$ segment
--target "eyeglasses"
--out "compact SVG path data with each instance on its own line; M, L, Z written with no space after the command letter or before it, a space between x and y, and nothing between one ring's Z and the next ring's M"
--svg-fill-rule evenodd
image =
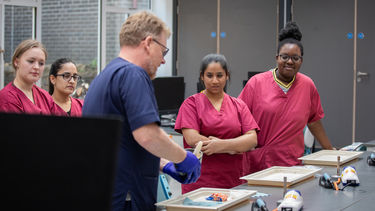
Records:
M298 55L291 56L284 54L280 55L278 55L280 59L284 62L290 61L288 60L291 58L293 62L300 62L298 61L302 60L302 56L298 56Z
M82 77L76 74L72 75L68 73L64 73L62 74L56 74L56 76L62 76L64 80L68 82L73 78L74 81L76 82L80 81L81 78Z
M165 57L169 51L169 48L168 48L159 42L155 39L151 39L155 42L156 42L156 43L166 49L162 52L163 57Z

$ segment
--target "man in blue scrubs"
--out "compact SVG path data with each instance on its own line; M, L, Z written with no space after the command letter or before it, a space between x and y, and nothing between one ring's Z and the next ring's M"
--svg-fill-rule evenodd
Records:
M123 118L123 129L117 164L117 169L112 206L113 211L133 210L146 211L155 209L159 170L170 175L179 182L185 184L194 182L200 177L200 162L192 153L186 151L179 146L159 127L160 123L157 105L151 80L155 77L157 69L160 65L165 63L164 57L169 50L166 46L166 40L170 36L170 32L163 21L149 12L139 12L129 17L122 26L120 33L120 52L118 57L111 61L99 75L92 82L85 98L83 109L83 116L110 116L117 115Z

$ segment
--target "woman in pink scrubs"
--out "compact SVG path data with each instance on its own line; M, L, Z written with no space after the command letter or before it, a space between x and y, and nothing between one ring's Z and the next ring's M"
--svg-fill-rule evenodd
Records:
M203 141L202 152L204 153L202 161L201 175L197 182L190 184L182 185L182 194L202 187L231 188L244 183L239 178L243 176L242 165L242 161L243 153L252 149L257 145L257 136L256 131L258 127L245 103L225 93L224 88L230 76L226 59L223 55L213 54L209 54L203 58L200 73L200 78L203 82L206 89L199 93L189 97L184 101L179 110L175 125L175 130L184 135L184 148L194 148L199 141Z
M13 82L11 82L0 91L0 112L24 113L37 114L50 114L55 112L56 107L51 96L44 90L34 84L39 80L43 73L47 56L47 52L43 45L38 41L30 39L21 42L15 50L12 60L12 64L15 71L15 78Z
M318 92L312 80L307 76L298 72L303 62L303 47L300 41L302 36L297 25L293 22L287 24L285 28L279 33L279 44L277 52L276 59L278 66L276 68L254 76L248 81L238 98L243 100L247 105L261 129L258 135L258 145L256 149L245 154L244 163L245 174L249 174L273 166L292 166L301 164L298 158L304 155L304 139L303 130L306 125L319 142L324 149L333 149L320 120L324 115Z
M71 97L71 93L72 94L76 88L77 83L81 78L78 73L75 63L71 60L66 58L62 58L55 61L51 66L49 76L49 92L52 96L54 101L58 106L58 110L62 113L71 116L82 116L82 111L83 102L82 100Z

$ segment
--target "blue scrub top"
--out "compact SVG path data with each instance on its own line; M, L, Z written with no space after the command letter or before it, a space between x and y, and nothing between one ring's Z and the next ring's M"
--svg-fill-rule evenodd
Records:
M154 210L155 208L159 171L160 159L147 151L136 142L131 132L147 124L155 122L160 125L160 121L157 104L154 93L154 89L150 78L145 70L119 57L110 62L100 74L91 83L85 99L82 112L84 116L109 116L118 115L123 118L122 137L118 156L116 177L113 198L113 210L126 210L120 208L125 201L126 196L129 192L131 196L131 210Z

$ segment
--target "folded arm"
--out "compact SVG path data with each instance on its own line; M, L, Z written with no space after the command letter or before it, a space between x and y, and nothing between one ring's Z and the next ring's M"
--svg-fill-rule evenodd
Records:
M187 144L194 148L199 141L203 141L202 152L209 155L216 153L226 153L233 154L245 152L250 150L257 145L257 135L255 130L251 130L242 135L235 138L229 139L220 139L212 136L208 137L202 135L197 131L193 129L182 129L183 135Z
M216 137L211 136L210 135L209 140L203 142L203 145L202 150L205 154L209 155L217 153L223 153L236 154L246 152L256 147L257 143L257 135L255 130L251 130L246 133L242 135L235 138L229 139L220 139Z
M193 129L183 128L182 131L183 136L187 144L193 148L194 148L199 141L203 141L208 140L208 137L201 135L197 130Z

